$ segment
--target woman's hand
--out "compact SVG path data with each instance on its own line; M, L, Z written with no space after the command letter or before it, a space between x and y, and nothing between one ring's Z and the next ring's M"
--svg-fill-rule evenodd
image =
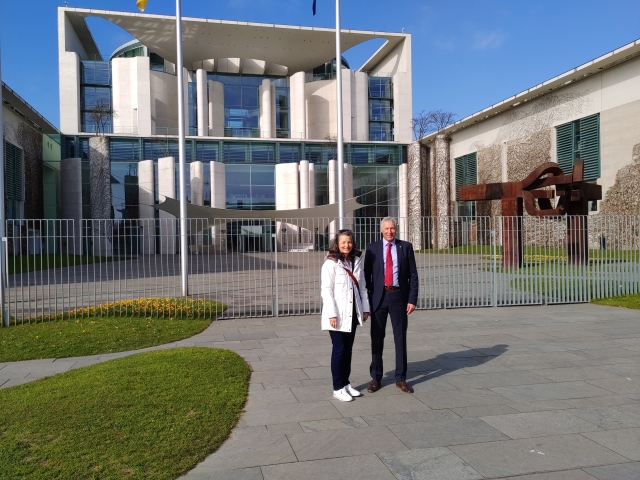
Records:
M333 317L329 319L331 327L335 329L337 329L337 317Z
M364 312L363 317L363 323L366 322L369 317L369 312Z

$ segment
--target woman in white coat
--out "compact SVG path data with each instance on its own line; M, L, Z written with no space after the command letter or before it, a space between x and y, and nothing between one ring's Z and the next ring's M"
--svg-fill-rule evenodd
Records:
M355 248L355 241L353 232L349 230L340 230L331 243L321 273L321 293L323 304L321 321L323 330L329 330L332 342L331 370L333 379L334 397L342 401L351 401L354 396L362 396L360 392L351 386L349 378L351 370L352 349L357 326L362 325L369 317L369 303L365 284L362 253Z

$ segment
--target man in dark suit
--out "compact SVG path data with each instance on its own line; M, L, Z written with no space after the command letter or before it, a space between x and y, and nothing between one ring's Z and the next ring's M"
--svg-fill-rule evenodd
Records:
M367 246L364 262L364 273L370 301L371 321L372 361L370 368L372 380L367 389L371 394L380 389L383 372L382 357L387 319L390 315L393 330L396 356L396 367L395 374L396 386L406 393L413 393L413 389L406 382L407 362L406 337L408 317L416 308L418 292L418 275L413 248L411 243L396 239L397 224L394 218L387 217L382 220L380 229L383 238Z

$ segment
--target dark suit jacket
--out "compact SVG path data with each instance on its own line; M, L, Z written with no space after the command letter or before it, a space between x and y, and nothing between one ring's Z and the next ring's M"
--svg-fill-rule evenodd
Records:
M384 272L383 241L382 239L367 246L364 262L364 271L367 291L369 295L370 307L372 312L376 310L381 302L384 290ZM419 283L414 251L411 243L396 239L396 246L398 266L398 281L404 303L417 305Z

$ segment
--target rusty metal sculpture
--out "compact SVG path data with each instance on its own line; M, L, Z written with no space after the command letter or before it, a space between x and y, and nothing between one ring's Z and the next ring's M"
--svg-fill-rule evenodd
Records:
M523 267L522 221L523 209L531 216L539 217L568 215L567 248L568 263L574 265L588 265L589 258L587 222L589 211L589 201L602 200L602 186L588 183L583 180L584 164L582 159L576 159L571 174L565 175L557 163L546 163L539 166L522 181L463 186L459 187L459 199L463 201L494 200L501 200L502 208L502 243L503 251L502 262L504 267ZM550 200L559 197L554 209ZM554 191L547 187L556 187Z

